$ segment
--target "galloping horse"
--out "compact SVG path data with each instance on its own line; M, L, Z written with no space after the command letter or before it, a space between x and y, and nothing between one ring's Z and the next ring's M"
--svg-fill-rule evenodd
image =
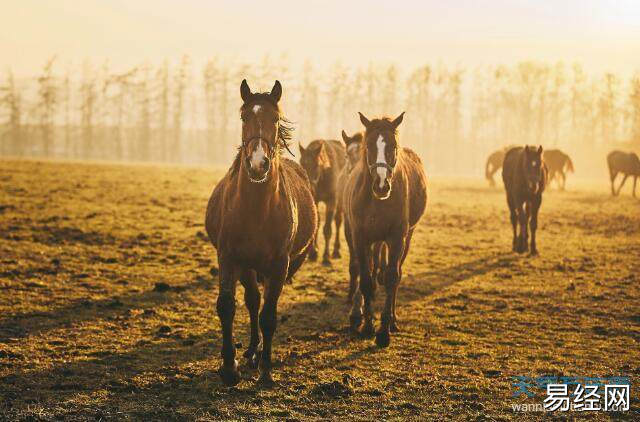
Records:
M533 147L526 146L510 149L504 159L502 176L505 187L513 232L512 248L514 252L523 253L528 250L528 232L527 225L530 224L531 234L531 246L530 251L531 255L537 255L536 236L538 213L542 199L542 194L547 183L547 169L542 158L542 145L537 150ZM516 234L518 221L520 226L520 235Z
M640 160L636 154L632 152L627 153L620 151L613 151L607 155L607 161L610 175L612 196L617 196L622 188L627 179L630 175L634 177L633 192L633 197L637 197L635 193L637 180L640 175ZM624 174L624 177L621 183L616 193L614 183L618 173Z
M289 280L300 267L305 259L317 228L317 213L306 172L295 162L281 157L282 148L287 148L291 129L282 115L278 105L282 92L281 85L277 80L270 93L252 93L245 79L240 88L243 104L240 110L242 122L242 143L230 169L214 189L207 207L205 226L210 239L218 254L219 276L219 293L216 309L221 322L223 335L222 352L223 363L218 373L226 385L236 385L240 379L233 335L236 282L239 278L245 290L244 296L250 319L251 330L249 346L244 354L253 368L259 362L261 383L271 383L271 357L272 341L277 322L277 303L285 281ZM260 300L259 281L264 284L264 304L259 315ZM262 353L258 352L260 337L258 325L262 333L263 341Z
M426 178L420 158L411 149L399 147L397 139L397 129L403 120L404 112L394 120L387 118L369 120L360 113L360 119L365 128L365 132L360 159L347 179L344 194L345 230L350 252L350 285L360 277L360 294L354 299L350 317L351 329L357 332L363 320L362 301L364 297L364 324L362 334L373 335L373 299L376 284L372 275L372 256L375 252L375 244L384 242L388 248L387 262L383 277L386 294L385 308L382 313L381 325L376 334L376 344L381 348L390 344L390 331L397 328L395 320L395 300L402 273L401 267L408 253L413 232L426 207L427 199Z
M323 256L323 265L330 265L329 248L332 231L331 226L335 219L336 236L333 254L333 258L340 258L340 247L339 234L342 221L342 213L336 211L339 193L338 183L340 174L345 165L345 148L338 140L314 140L306 148L299 144L301 155L300 163L307 173L310 180L316 206L320 202L325 202L326 212L323 232L325 239L325 248ZM315 235L313 245L309 254L309 259L315 261L317 257L317 237Z
M558 174L558 184L561 190L565 190L566 178L566 172L574 172L574 167L572 161L568 155L557 149L552 149L543 151L543 160L548 170L548 183L549 185Z

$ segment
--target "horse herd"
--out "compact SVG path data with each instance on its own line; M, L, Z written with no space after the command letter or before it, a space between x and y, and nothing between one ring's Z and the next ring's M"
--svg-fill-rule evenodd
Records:
M244 79L240 87L242 131L241 145L229 170L215 187L206 210L205 225L210 241L217 250L219 271L219 292L216 308L221 324L223 338L221 354L223 362L218 372L225 385L236 385L240 380L233 330L236 286L238 279L244 288L244 297L250 320L250 341L244 355L250 368L259 367L259 383L272 384L272 342L277 323L277 304L284 285L290 281L307 257L311 260L318 259L318 202L325 203L323 264L330 265L330 258L340 258L340 227L344 221L344 230L349 252L349 294L351 331L374 337L379 348L390 345L390 333L399 330L396 315L396 294L402 275L402 265L409 251L413 231L424 213L427 205L427 181L422 162L415 152L399 144L397 130L403 120L404 112L394 119L385 117L372 119L358 113L364 130L351 136L342 131L343 142L317 139L306 146L300 145L300 164L283 156L283 150L289 151L292 127L279 108L283 88L277 80L269 93L253 93ZM537 254L535 236L538 212L545 185L557 174L564 187L565 169L574 170L570 158L559 151L526 146L509 148L492 154L487 163L486 172L488 180L501 166L513 228L513 250L521 253L529 249L527 225L531 228L531 254ZM610 155L610 168L635 178L640 174L640 161ZM384 288L386 296L378 330L373 327L373 299L378 284ZM332 224L337 231L331 254ZM263 299L258 285L263 284Z

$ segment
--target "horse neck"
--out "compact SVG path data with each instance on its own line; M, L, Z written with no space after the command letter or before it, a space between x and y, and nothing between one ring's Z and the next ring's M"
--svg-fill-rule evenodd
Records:
M237 199L244 208L245 204L248 209L256 210L259 207L268 208L271 203L279 197L280 180L280 161L277 153L273 160L266 180L261 183L252 182L249 177L243 159L240 169L237 181Z

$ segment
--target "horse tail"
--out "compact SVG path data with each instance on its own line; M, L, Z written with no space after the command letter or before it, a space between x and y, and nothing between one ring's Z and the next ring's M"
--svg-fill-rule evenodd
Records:
M574 167L572 161L568 155L565 155L566 161L566 163L567 171L570 172L574 173Z

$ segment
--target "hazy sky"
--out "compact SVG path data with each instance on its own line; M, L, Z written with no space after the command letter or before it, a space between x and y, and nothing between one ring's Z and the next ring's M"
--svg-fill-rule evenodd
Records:
M19 74L34 74L49 56L57 54L62 62L77 63L87 58L98 63L107 58L114 67L134 65L146 60L155 63L166 57L174 61L187 52L197 64L212 56L248 61L259 59L266 53L276 56L286 52L294 63L308 58L320 65L340 60L346 64L393 61L406 66L439 62L466 65L508 63L520 60L579 61L597 71L609 70L627 72L640 68L640 1L636 0L455 0L451 1L353 0L327 1L285 0L281 1L179 0L0 0L0 65L3 72L9 65Z

